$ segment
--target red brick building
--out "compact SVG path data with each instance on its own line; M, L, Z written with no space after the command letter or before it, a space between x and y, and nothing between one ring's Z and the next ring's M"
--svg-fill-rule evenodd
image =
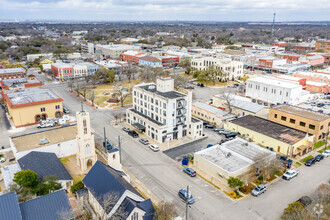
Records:
M73 66L69 65L70 64L60 63L53 63L55 64L51 64L51 68L54 72L54 77L57 78L62 78L60 79L69 78L73 78L74 76L74 70Z
M128 62L129 63L138 64L140 59L143 57L147 56L147 54L143 52L133 51L127 51L125 52L121 55L122 59L122 61Z
M165 68L170 68L178 66L179 62L179 57L175 56L171 56L167 55L169 56L158 56L157 58L161 60L162 66Z

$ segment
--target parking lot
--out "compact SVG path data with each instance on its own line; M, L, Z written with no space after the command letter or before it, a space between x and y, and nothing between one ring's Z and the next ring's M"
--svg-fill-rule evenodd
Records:
M330 103L330 99L319 99L317 100L316 100L314 104L312 103L307 103L307 102L297 105L300 107L314 111L318 112L323 111L323 113L330 115L330 104L328 104L324 106L319 106L316 104L321 103Z
M226 138L222 135L221 135L217 132L213 131L213 129L204 128L204 132L207 136L205 139L199 140L186 144L181 145L177 147L164 151L162 152L171 158L177 161L181 161L186 155L191 154L198 150L205 149L209 144L213 145L219 143L222 139Z

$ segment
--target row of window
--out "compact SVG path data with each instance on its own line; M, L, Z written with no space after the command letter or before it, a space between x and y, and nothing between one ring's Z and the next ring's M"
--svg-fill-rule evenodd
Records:
M300 120L299 125L302 127L306 127L306 122L301 121ZM309 124L308 127L309 129L314 130L315 130L315 125L311 124ZM296 120L292 118L290 118L289 121L290 123L295 124L296 124ZM287 121L287 117L285 116L281 116L281 120L283 121ZM276 114L275 113L274 118L278 118L278 115ZM320 128L322 130L323 128L323 124Z
M40 110L41 112L45 112L45 107L41 107ZM60 109L60 105L55 105L55 109Z
M159 104L159 107L164 107L162 108L166 109L166 104L164 101L163 104L160 100L156 99L153 98L146 95L143 95L143 94L136 91L134 91L134 96L138 98L134 98L135 103L136 102L139 102L139 100L141 104L144 97L144 100L150 102L152 104L154 104L158 106ZM137 99L140 97L141 100Z
M260 90L260 85L255 85L255 88L256 90ZM268 87L263 87L263 90L264 92L268 92ZM271 92L272 94L276 94L276 89L271 89ZM248 84L248 88L252 88L254 86L252 84ZM282 95L282 91L279 91L279 95ZM286 97L288 97L288 92L286 92Z

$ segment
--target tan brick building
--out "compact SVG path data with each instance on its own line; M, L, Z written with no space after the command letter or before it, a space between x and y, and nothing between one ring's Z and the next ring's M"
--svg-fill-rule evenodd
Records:
M315 135L314 142L317 142L323 139L329 131L330 123L330 118L328 115L316 112L301 108L287 105L278 105L270 108L269 115L268 119L274 122L302 131Z
M315 50L323 50L325 52L330 52L330 42L329 40L327 41L316 41L315 46Z

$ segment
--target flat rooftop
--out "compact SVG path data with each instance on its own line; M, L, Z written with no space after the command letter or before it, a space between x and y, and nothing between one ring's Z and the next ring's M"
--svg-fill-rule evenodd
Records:
M286 105L276 105L278 106L274 106L273 109L284 112L301 117L310 119L316 121L321 121L329 119L330 117L327 115L313 111L309 111L309 110L303 108Z
M236 138L220 145L215 145L213 146L195 153L196 154L216 165L229 172L234 172L249 166L253 164L257 161L264 158L271 157L275 158L275 153L265 149L261 147L254 143L252 143L240 138Z
M295 82L290 82L288 81L275 78L267 77L254 77L256 78L251 78L247 79L247 82L256 82L264 84L277 86L281 87L290 88L302 87L302 86Z
M24 151L27 150L32 150L39 147L46 146L63 142L75 139L77 134L77 128L76 124L71 126L55 128L38 132L26 134L25 135L15 136L11 137L11 139L15 145L18 152ZM39 144L41 139L45 139L46 138L50 139L50 143L42 145Z
M163 92L159 92L157 89L157 88L156 84L149 84L147 85L139 85L138 87L145 90L146 91L153 93L154 93L163 97L166 98L172 99L184 97L186 96L185 94L175 91Z
M25 73L25 69L21 68L10 68L6 69L0 69L0 74L6 74L21 73Z
M4 86L8 86L10 88L17 88L24 87L25 84L29 84L40 83L40 81L36 80L30 80L27 78L17 78L15 79L8 79L2 80Z
M230 121L232 123L243 127L259 133L280 141L285 142L283 143L293 144L299 141L304 138L305 138L307 132L303 132L283 125L273 122L269 120L258 117L256 116L248 115L243 117L235 119Z
M24 89L12 90L4 91L4 92L8 97L12 105L17 105L31 103L54 100L62 101L62 99L60 98L54 93L51 90L38 87L34 88L30 88Z
M220 109L205 103L199 102L193 102L192 105L196 107L204 110L216 115L217 117L226 118L230 118L235 117L234 115L230 115L229 112L224 111Z
M111 44L109 45L95 45L97 46L105 49L114 50L125 50L138 49L142 48L140 46L136 46L125 44Z

